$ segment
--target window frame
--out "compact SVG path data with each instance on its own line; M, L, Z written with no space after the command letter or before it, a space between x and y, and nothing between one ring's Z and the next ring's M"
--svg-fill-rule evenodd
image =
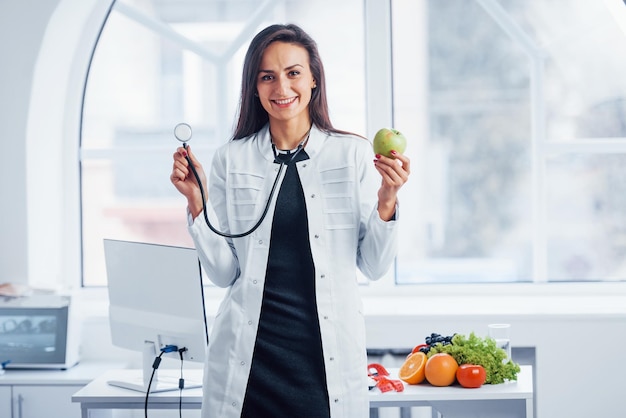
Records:
M62 161L75 161L80 128L79 112L82 91L80 87L84 88L82 73L86 73L85 65L97 37L98 26L113 1L84 6L78 19L70 1L63 3L65 7L56 12L47 31L35 72L33 85L45 88L33 89L31 109L28 122L27 155L33 155L42 151L36 147L42 142L34 139L38 135L59 146L64 156L57 165L37 167L33 161L28 162L34 176L51 167L52 180L62 185L59 206L68 209L37 213L35 206L29 214L29 223L33 224L30 241L39 240L37 245L31 245L29 251L32 276L42 273L41 277L30 281L32 285L57 288L74 288L83 281L75 261L80 257L80 240L77 226L80 222L80 203L77 191L78 166L63 166ZM382 280L362 289L363 293L370 296L387 294L402 295L431 294L435 295L484 293L501 295L530 294L568 294L607 295L626 294L626 283L618 282L571 283L548 283L544 286L536 286L518 283L457 285L440 284L413 286L398 286L390 280ZM564 152L626 152L626 145L613 138L603 140L599 143L595 140L578 140L567 143L546 142L543 149L545 153ZM68 45L68 39L75 39L70 50L67 71L71 76L66 85L68 92L51 96L44 86L54 84L59 74L44 74L57 61L59 49ZM61 116L62 123L58 123L43 115L49 104L55 100L66 105ZM36 232L37 226L56 221L66 229L65 234L56 232L42 239ZM45 193L39 194L50 183L46 181L38 185L29 184L29 195L36 201ZM54 261L55 253L42 255L41 250L50 244L54 247L61 241L59 260ZM382 64L377 60L368 70L368 74L385 73L385 69L375 69ZM73 32L67 35L67 16L71 16L78 22L72 26ZM375 6L371 6L372 1L366 1L369 16L375 16ZM381 115L372 109L367 118L373 121ZM380 126L384 121L372 122L372 126ZM51 257L53 262L48 265L44 262ZM96 24L83 26L85 21ZM51 269L58 274L48 274ZM73 33L83 34L74 38Z

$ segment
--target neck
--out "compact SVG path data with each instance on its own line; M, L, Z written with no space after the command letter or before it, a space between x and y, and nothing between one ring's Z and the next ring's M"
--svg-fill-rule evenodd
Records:
M310 122L305 124L299 124L283 125L277 126L270 124L270 135L273 143L278 149L289 150L296 148L307 136L311 127Z

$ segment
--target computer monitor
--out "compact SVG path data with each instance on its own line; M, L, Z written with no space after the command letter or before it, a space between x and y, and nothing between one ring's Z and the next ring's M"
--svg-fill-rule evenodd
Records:
M143 375L132 381L109 381L110 385L146 392L153 370L152 364L163 348L169 345L187 349L183 354L183 361L203 362L208 341L208 333L204 302L201 268L195 249L138 242L104 239L104 246L109 298L109 317L112 343L118 347L143 352ZM158 377L157 370L150 385L150 392L159 392L178 389L178 376ZM185 388L200 387L202 382L191 382L185 379ZM175 351L162 356L180 359L180 353Z

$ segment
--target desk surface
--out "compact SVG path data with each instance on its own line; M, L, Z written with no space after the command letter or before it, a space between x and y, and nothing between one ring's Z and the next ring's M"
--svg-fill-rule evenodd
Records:
M381 407L388 403L403 402L418 402L478 400L510 400L514 399L527 400L533 398L532 366L521 366L518 380L495 385L484 385L479 388L472 389L464 388L457 384L446 387L436 387L426 383L415 385L406 385L403 392L391 392L382 393L377 390L370 391L370 405ZM390 377L395 378L399 369L389 369Z
M109 380L126 381L138 381L142 376L142 371L138 369L123 369L121 370L110 370L103 374L75 393L72 397L72 402L78 402L82 404L128 404L130 409L137 402L142 408L145 400L145 393L108 385ZM167 404L171 404L177 407L181 396L181 390L168 391L150 394L149 400L150 404L161 404L161 408ZM200 407L202 402L202 388L192 388L182 390L182 403L186 404L187 408ZM199 369L184 370L185 381L201 381L203 370ZM159 370L158 374L159 378L173 378L177 379L180 375L180 370L169 369Z
M399 403L414 402L481 400L528 400L533 398L532 366L521 366L521 371L518 376L518 380L496 385L484 385L480 388L474 389L463 388L457 385L446 387L435 387L428 384L412 385L405 385L404 392L390 392L382 393L376 389L370 391L370 406L375 407L381 407ZM110 370L94 380L73 395L72 401L84 404L91 404L103 408L108 404L123 404L129 407L135 404L142 406L145 399L145 394L140 392L111 386L107 382L111 380L133 380L141 377L141 370L127 369L125 370ZM173 391L150 394L150 404L157 404L161 407L165 407L169 404L177 408L181 391ZM200 408L202 401L202 388L182 390L182 402L186 404L186 408ZM201 380L202 369L185 370L184 376L186 381ZM179 378L179 370L159 370L159 376ZM388 370L393 377L397 373L397 369Z
M121 368L125 365L120 362L116 363L104 362L83 362L65 370L51 369L7 369L4 374L0 374L0 385L78 385L82 386L89 383L108 370Z

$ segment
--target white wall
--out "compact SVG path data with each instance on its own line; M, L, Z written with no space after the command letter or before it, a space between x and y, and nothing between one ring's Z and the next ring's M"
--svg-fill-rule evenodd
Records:
M90 57L106 12L113 0L78 0L24 1L11 0L0 3L0 54L3 58L0 67L0 124L6 149L3 160L0 187L2 195L0 249L4 255L0 267L0 281L23 283L36 287L73 288L80 283L79 188L78 143L81 104L84 84Z
M0 218L0 251L2 255L0 267L0 282L9 281L25 283L28 277L27 240L28 231L27 216L28 210L25 168L26 158L26 131L34 67L47 23L58 1L41 2L36 0L11 0L0 3L0 87L0 139L3 143L3 148L0 181L0 192L2 196Z
M0 3L0 138L4 143L0 180L0 252L0 281L39 284L55 283L65 289L78 285L79 260L78 141L81 96L91 48L111 0L5 0ZM623 417L626 367L626 293L622 285L546 285L505 286L495 289L488 286L454 287L405 287L390 296L380 296L375 285L365 290L369 345L376 347L409 347L420 342L430 331L445 333L479 331L490 322L512 322L513 345L535 347L537 358L537 418ZM86 315L83 336L84 359L117 358L127 353L112 348L108 334L104 293L79 291L76 306Z

